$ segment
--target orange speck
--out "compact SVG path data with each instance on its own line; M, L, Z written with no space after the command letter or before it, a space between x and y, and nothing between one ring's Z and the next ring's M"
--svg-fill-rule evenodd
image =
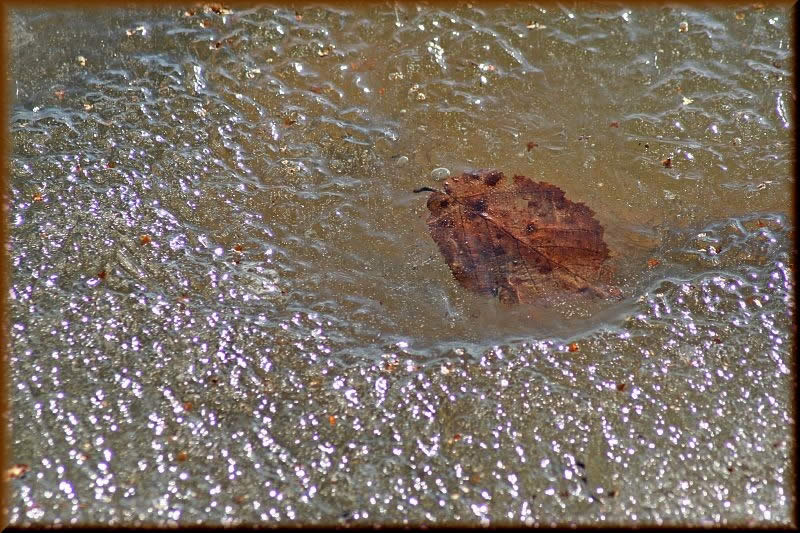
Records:
M152 238L147 234L144 234L140 236L140 245L144 245L148 244L152 242Z
M624 383L620 383L619 385L618 383L616 387L618 391L624 391L626 387L626 384Z
M183 407L185 411L191 411L193 407L193 405L191 402L187 401L183 403Z
M765 227L767 224L763 222L763 221L759 219L757 222L757 226L760 227Z
M16 464L6 470L5 477L6 480L15 479L24 476L28 471L30 467L26 464Z
M461 435L458 433L457 433L453 435L453 441L457 441L461 439Z
M527 145L527 151L531 151L534 147L538 147L538 143L534 142L528 142Z
M575 352L579 351L579 347L577 343L573 342L568 347L569 352Z
M329 415L328 419L329 421L329 423L332 427L335 426L336 422L336 417L333 415Z
M619 128L619 123L618 121L614 121L612 122L611 122L609 127L615 128Z
M104 280L105 279L107 274L105 270L100 270L102 271L98 272L97 276L99 279Z
M662 159L662 163L665 168L671 168L672 165L671 158L667 158L663 160Z
M38 202L39 202L43 201L43 197L41 193L40 192L36 192L33 197L33 201Z
M647 262L648 267L652 268L660 264L660 261L654 258L650 258Z
M382 88L379 88L378 92L380 95L384 95L385 93L385 88L381 87Z
M187 461L188 457L188 453L185 451L181 451L177 453L176 458L179 462Z

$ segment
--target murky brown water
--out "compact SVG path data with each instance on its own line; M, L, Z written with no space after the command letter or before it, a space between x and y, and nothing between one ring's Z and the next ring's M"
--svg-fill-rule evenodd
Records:
M780 7L715 8L476 5L428 6L390 3L365 7L265 7L249 9L19 10L11 15L11 399L14 404L12 460L30 469L12 484L11 521L17 525L67 523L529 523L788 524L793 515L791 328L794 316L790 217L795 96L791 81L791 11ZM550 181L593 209L605 229L622 301L564 299L546 307L508 307L459 287L427 232L425 198L411 190L478 167Z

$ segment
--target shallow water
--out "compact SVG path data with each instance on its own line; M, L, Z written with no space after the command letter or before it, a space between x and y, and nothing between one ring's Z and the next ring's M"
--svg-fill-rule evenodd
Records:
M782 7L696 8L488 5L420 6L388 3L369 7L264 7L251 9L17 10L11 14L11 339L12 461L30 469L11 485L10 519L14 525L66 523L463 523L788 524L794 515L791 331L794 318L791 199L795 94L790 80L791 11ZM547 306L509 307L459 287L427 232L425 198L411 190L476 168L497 168L554 183L593 209L605 229L622 301L559 299Z

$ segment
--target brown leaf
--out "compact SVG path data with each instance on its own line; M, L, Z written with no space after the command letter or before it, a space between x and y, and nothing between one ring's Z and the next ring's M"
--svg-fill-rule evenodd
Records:
M455 277L462 286L477 293L496 296L506 303L532 302L558 290L606 296L596 285L607 278L610 271L603 264L610 254L603 238L603 227L593 218L594 212L583 204L566 199L561 189L545 182L535 182L524 176L505 177L501 171L485 170L451 178L445 181L443 192L425 187L415 192L431 191L427 204L430 213L427 222L431 234Z
M619 121L614 121L610 123L610 127L615 128L619 128Z
M671 168L672 165L671 158L667 158L663 160L662 159L662 163L665 168Z

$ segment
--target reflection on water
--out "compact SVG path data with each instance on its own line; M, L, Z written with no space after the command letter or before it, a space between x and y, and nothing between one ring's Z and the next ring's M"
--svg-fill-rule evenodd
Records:
M11 14L11 360L14 461L31 469L12 486L11 523L340 523L454 522L479 523L788 523L795 495L790 480L790 327L793 322L790 201L794 92L789 78L791 19L787 8L565 7L383 4L367 7L219 8L59 11L20 10ZM622 301L559 299L548 306L511 307L467 292L456 283L427 232L425 199L411 190L480 167L552 182L592 208L604 228Z

